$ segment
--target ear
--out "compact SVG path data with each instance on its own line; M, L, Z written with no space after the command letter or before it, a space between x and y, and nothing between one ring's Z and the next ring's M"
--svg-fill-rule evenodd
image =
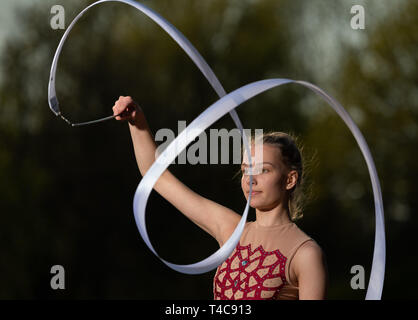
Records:
M296 184L298 180L298 172L296 170L292 170L288 173L287 177L286 186L286 190L289 190L293 188Z

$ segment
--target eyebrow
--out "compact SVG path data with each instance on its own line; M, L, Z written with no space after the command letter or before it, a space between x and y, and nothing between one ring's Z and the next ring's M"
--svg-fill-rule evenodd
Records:
M262 162L262 164L268 164L274 167L275 167L272 163L268 162ZM241 164L241 167L247 167L250 165L245 164ZM254 164L253 168L255 166Z

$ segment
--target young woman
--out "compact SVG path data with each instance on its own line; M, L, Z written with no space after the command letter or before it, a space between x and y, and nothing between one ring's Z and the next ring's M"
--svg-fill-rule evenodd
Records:
M256 212L256 220L246 223L241 239L229 258L217 268L213 283L214 299L258 299L262 300L285 299L324 299L326 294L327 280L326 265L323 252L318 244L301 230L293 221L300 215L296 201L299 194L303 171L301 154L292 138L285 133L273 132L262 136L263 163L254 162L255 148L252 148L252 165L260 169L253 175L252 195L250 205ZM217 240L221 247L228 239L241 219L239 214L192 191L166 169L154 187L156 191L191 220ZM128 121L136 158L140 172L144 176L155 160L156 145L142 109L131 98L121 96L113 107L114 114L122 114L115 119ZM248 157L243 155L241 187L247 200L249 195Z

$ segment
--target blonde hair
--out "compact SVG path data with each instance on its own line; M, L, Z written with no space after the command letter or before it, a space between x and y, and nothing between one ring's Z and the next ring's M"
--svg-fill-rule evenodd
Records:
M304 160L302 154L303 147L296 136L282 132L272 131L256 137L252 136L248 139L253 142L257 139L261 139L262 143L271 145L277 147L281 152L281 159L283 163L289 171L296 170L298 174L298 178L296 184L292 189L288 190L289 194L289 198L288 203L290 220L295 221L303 217L303 209L305 202L308 198L305 180Z

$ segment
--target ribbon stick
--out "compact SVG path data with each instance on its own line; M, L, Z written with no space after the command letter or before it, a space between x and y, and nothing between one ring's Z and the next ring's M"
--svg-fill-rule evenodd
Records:
M161 258L152 246L146 229L145 216L145 209L150 194L157 180L179 154L200 134L220 118L229 113L242 134L243 142L251 168L251 154L246 135L235 109L245 101L266 91L282 85L292 83L301 85L313 91L328 103L338 114L350 130L356 140L366 162L372 184L375 207L375 237L372 268L366 296L367 301L381 299L384 280L386 253L383 203L380 185L374 162L367 144L359 129L344 108L333 98L318 87L308 82L285 79L271 79L254 82L246 85L227 94L213 71L192 44L172 25L157 13L140 3L129 0L101 0L92 4L79 13L69 26L63 36L56 51L51 68L48 90L48 99L50 108L56 115L61 117L68 122L61 114L55 90L55 79L57 63L64 42L75 23L86 11L96 5L106 2L120 2L131 6L139 10L155 22L172 37L191 59L203 74L220 98L205 110L182 131L166 148L158 157L140 182L136 190L133 203L135 221L142 238L151 251L165 264L176 271L188 274L198 274L207 272L214 269L229 257L240 239L247 219L252 188L252 175L250 171L250 194L241 219L231 236L220 249L207 258L197 263L186 265L173 264ZM104 120L100 119L77 125L93 123Z

